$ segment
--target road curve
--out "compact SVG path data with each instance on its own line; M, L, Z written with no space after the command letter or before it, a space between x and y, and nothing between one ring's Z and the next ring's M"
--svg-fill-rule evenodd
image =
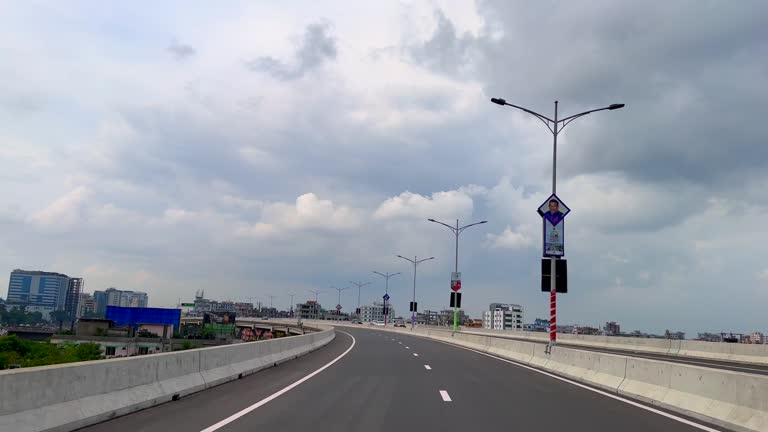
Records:
M250 432L255 430L294 431L386 431L412 429L425 431L440 430L465 430L578 431L615 431L630 432L661 431L682 432L714 430L679 421L511 363L440 342L408 335L358 328L350 328L338 331L336 339L327 346L300 358L230 383L165 404L83 429L87 432L145 432L182 430L200 432ZM236 414L270 397L323 367L327 367L312 377L242 415ZM232 420L226 424L213 426L227 418Z

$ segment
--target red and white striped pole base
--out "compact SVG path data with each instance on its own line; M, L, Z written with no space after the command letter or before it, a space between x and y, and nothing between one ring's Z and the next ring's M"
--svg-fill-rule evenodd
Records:
M555 344L557 338L556 333L557 329L556 318L556 291L552 290L550 300L550 327L549 331L550 335L550 344L553 345Z

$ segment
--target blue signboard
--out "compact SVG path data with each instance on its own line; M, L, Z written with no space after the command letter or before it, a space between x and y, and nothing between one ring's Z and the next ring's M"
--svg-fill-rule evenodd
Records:
M135 328L142 324L170 325L174 325L174 331L179 332L181 313L181 309L151 308L142 308L111 306L107 306L106 315L106 319L112 320L116 326L127 326Z
M386 293L383 297L384 300L387 301L389 300L390 296L387 294Z

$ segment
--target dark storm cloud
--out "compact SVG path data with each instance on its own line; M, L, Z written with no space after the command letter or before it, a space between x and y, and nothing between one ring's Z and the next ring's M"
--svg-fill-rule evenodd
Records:
M448 73L457 73L467 64L474 39L471 35L458 35L455 26L445 15L442 11L438 10L434 14L437 27L430 39L422 43L409 47L406 51L414 60L435 70Z
M178 42L174 42L167 48L174 56L178 60L183 60L196 54L196 50L190 45L184 44Z
M253 71L261 71L266 72L278 79L285 80L293 80L301 77L308 72L321 66L325 61L335 59L337 54L336 39L330 34L330 25L326 23L318 23L307 26L301 44L294 54L294 64L287 64L277 59L270 57L260 57L246 63L246 67Z
M742 171L748 179L768 167L768 130L762 124L768 92L768 26L768 4L756 0L726 5L720 2L684 1L673 3L620 3L605 1L588 3L535 3L488 0L479 2L479 12L487 24L476 36L457 36L453 25L438 13L436 33L427 42L410 44L411 57L426 67L462 78L470 78L462 64L471 59L472 78L481 80L488 96L500 97L551 116L553 101L559 98L563 115L618 102L628 103L626 110L597 114L588 121L579 120L563 132L569 144L563 147L564 175L617 171L643 181L685 181L719 187L739 186L731 174Z

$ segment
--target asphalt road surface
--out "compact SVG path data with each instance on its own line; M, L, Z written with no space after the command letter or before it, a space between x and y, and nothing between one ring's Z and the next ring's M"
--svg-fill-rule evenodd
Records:
M83 429L87 432L168 432L178 430L200 432L305 431L469 431L492 430L592 432L597 431L644 432L651 431L690 432L710 429L687 423L514 364L444 343L412 336L360 328L338 330L336 339L327 346L300 358L197 394ZM285 389L325 366L326 368L289 389Z

